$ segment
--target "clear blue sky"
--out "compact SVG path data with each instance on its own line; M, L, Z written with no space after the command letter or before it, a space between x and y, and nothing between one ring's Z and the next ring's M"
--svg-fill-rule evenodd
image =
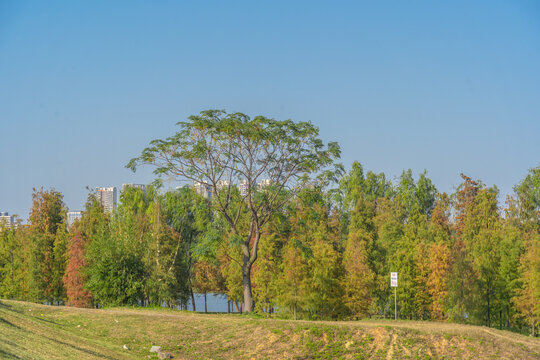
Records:
M323 138L340 142L343 162L347 167L356 159L369 169L395 177L409 167L417 174L425 169L440 191L452 192L460 182L459 172L500 188L503 195L512 192L512 187L540 162L540 1L367 1L363 2L275 1L15 1L0 2L0 210L28 217L33 187L53 187L62 192L70 210L82 209L87 193L85 186L120 186L125 182L150 182L150 169L133 174L123 166L153 139L172 135L176 122L205 109L216 108L297 121L311 121L319 127Z

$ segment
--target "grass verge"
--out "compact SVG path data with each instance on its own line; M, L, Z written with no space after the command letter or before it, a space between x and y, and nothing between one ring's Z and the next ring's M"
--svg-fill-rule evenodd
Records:
M158 345L178 359L463 359L540 359L540 340L504 331L474 326L429 322L385 321L331 322L272 320L238 315L216 314L203 314L164 309L138 309L126 308L100 310L63 307L53 307L24 302L0 300L0 359L156 359L157 355L149 352L151 345Z

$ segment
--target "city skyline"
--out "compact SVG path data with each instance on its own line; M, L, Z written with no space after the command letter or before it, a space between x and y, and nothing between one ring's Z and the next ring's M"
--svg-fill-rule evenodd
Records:
M64 199L64 204L67 211L67 215L66 219L69 227L74 220L80 218L84 209L84 204L86 201L90 192L98 193L98 200L103 207L108 211L113 210L117 207L118 202L120 202L120 196L127 188L132 187L142 190L145 195L147 184L122 183L121 187L122 191L118 195L118 187L114 186L104 186L92 188L86 187L87 191L84 196L82 191L81 195L84 199L83 206L77 207L71 207ZM12 224L13 224L16 218L23 221L24 225L28 219L29 213L24 216L17 213L13 213L9 211L5 211L0 207L0 222L4 221L9 217ZM101 190L107 191L111 189L114 193L110 201L112 207L110 210L110 205L104 205L103 200L99 195ZM52 186L50 189L59 190L53 187ZM42 188L45 190L49 190L49 188Z
M116 186L109 186L97 187L87 193L94 192L98 195L98 200L107 212L112 212L117 208L121 193L132 187L143 191L145 196L148 184L122 183L120 195ZM211 199L213 195L213 191L210 187L196 181L191 181L194 191L200 195L207 199ZM78 209L70 207L64 200L67 211L67 215L66 220L69 227L76 219L80 219L84 210L82 208ZM28 219L18 214L8 215L10 211L0 211L0 223L5 222L9 217L9 224L13 226L15 217L23 221L23 225ZM255 188L260 191L271 183L270 179L262 179L255 183ZM238 187L241 196L245 196L246 181L242 180L239 184L232 184ZM217 185L219 190L220 189L229 185L229 181L225 180L219 180ZM102 193L111 193L104 197ZM165 190L172 191L172 187ZM175 188L177 191L181 186Z

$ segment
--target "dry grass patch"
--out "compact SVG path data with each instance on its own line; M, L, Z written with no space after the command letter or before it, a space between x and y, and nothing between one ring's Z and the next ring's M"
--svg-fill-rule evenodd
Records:
M148 353L151 345L158 345L178 359L405 359L540 359L540 340L502 331L480 327L426 322L387 321L330 322L274 320L254 318L240 315L197 314L166 309L133 309L129 308L98 310L63 307L51 307L28 303L0 300L0 359L156 359L157 355ZM122 349L125 343L130 350Z

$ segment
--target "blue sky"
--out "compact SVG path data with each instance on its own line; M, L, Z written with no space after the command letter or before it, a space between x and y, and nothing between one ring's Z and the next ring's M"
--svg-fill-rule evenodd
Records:
M149 168L133 174L123 166L153 139L169 136L175 131L175 123L202 110L215 108L298 121L311 121L318 126L325 141L338 141L342 148L342 162L348 167L356 159L367 169L384 172L392 179L410 167L416 175L425 169L440 191L452 192L460 182L459 172L499 187L503 196L540 161L540 3L536 1L385 1L371 2L270 1L266 2L204 1L91 1L0 1L0 148L2 156L0 171L0 210L28 217L33 187L53 187L62 193L70 210L82 209L87 193L85 186L119 186L126 182L146 183L153 179Z

